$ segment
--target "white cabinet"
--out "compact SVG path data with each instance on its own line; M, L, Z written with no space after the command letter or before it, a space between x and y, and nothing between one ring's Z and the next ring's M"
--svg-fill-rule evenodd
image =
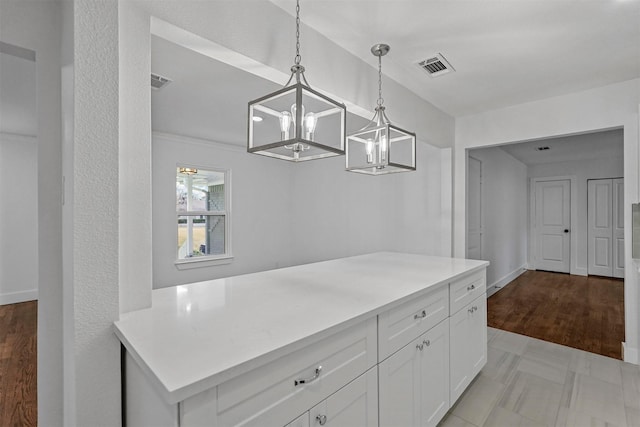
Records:
M309 418L311 427L321 426L332 427L374 427L378 426L378 382L377 369L374 367L317 405L309 411Z
M455 313L450 318L450 403L452 406L485 364L487 359L487 327L486 294L482 294Z
M449 316L449 291L447 286L441 286L383 313L378 316L378 354L379 360L383 360L404 346L409 342L430 329Z
M379 364L379 373L380 399L379 404L380 426L436 426L449 409L449 321L446 319Z
M309 409L377 364L377 342L376 321L374 317L299 350L268 364L237 376L217 386L217 392L206 391L187 399L183 403L181 414L182 419L181 426L193 427L198 426L282 426L291 421L292 417Z
M178 427L260 427L375 426L389 427L436 426L486 362L486 301L485 262L389 253L383 253L332 261L202 283L154 291L154 307L125 315L115 326L125 348L125 417L128 426ZM203 304L206 310L175 310L189 302L219 301L219 290L233 290L233 297L221 306Z

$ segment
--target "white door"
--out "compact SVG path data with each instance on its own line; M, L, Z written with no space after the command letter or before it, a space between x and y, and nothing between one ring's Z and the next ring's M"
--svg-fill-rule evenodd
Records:
M569 273L570 267L570 180L555 180L551 181L536 181L535 186L535 221L536 253L536 269L543 270Z
M624 252L624 178L613 179L613 249L613 277L620 278L624 278L625 259Z
M623 179L599 179L588 181L588 274L612 277L624 277L624 212L622 207L623 201Z
M482 161L469 156L468 160L467 185L467 258L472 259L482 259L482 240L483 236L482 215Z

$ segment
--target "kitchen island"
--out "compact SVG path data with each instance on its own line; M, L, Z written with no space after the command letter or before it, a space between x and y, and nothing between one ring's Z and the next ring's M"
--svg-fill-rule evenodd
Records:
M151 308L124 314L114 328L124 347L123 367L125 386L124 408L127 425L179 426L274 425L436 425L486 362L486 261L478 261L386 252L370 254L154 290Z

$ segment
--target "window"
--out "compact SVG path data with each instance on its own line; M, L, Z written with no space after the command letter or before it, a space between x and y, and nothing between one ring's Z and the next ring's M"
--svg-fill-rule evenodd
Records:
M231 258L230 250L229 233L230 224L229 215L229 196L230 188L229 171L197 168L190 166L178 166L176 172L176 203L177 225L177 257L178 263L183 262L223 259Z

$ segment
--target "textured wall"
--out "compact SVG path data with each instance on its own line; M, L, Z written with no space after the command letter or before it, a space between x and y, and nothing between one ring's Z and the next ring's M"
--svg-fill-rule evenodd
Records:
M75 417L70 418L74 425L120 425L120 345L113 332L113 322L119 318L118 205L118 137L119 103L118 86L118 3L106 0L76 0L74 4L74 165L73 252L74 262L73 285L75 323L74 338L75 368L71 375L75 375Z

